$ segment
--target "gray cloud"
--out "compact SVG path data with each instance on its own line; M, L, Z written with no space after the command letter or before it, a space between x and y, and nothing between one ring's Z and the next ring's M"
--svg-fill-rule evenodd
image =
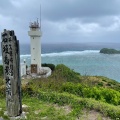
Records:
M108 42L112 41L115 42L119 42L120 34L119 36L120 30L120 0L56 0L40 0L42 1L36 0L1 0L0 3L0 32L2 32L4 28L9 29L14 29L21 43L28 43L29 41L29 37L27 33L29 29L29 22L35 20L40 17L40 3L42 7L42 29L43 33L42 42L92 42L97 41L99 42L104 41Z
M116 0L73 0L75 1L71 0L70 1L66 0L60 0L56 2L56 0L50 0L53 2L44 2L43 5L47 5L47 9L44 9L43 12L45 13L45 17L48 19L55 20L57 19L58 20L69 18L73 18L73 17L75 18L98 17L111 15L115 15L120 13L120 4L119 6L120 1Z

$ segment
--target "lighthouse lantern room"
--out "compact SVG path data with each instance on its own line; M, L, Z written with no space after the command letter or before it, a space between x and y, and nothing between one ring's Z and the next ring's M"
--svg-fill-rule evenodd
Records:
M41 28L40 24L39 26L38 18L37 21L31 22L29 27L30 29L30 31L28 31L28 34L30 37L31 44L30 42L31 46L31 73L36 73L36 74L40 72L41 66L41 40L40 40L42 35Z

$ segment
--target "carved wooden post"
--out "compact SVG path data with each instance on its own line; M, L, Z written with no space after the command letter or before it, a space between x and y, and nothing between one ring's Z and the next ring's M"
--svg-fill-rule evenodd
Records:
M6 102L8 115L12 117L19 116L22 112L21 94L21 88L20 73L19 68L20 70L20 61L19 46L19 42L16 38L15 33L14 35L14 31L10 31L4 30L4 31L1 35L2 40L1 45L2 57L3 61L4 77L4 78L6 82Z

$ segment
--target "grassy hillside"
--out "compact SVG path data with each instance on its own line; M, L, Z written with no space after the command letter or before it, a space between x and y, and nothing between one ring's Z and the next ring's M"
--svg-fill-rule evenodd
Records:
M94 118L92 119L102 120L103 118L107 120L108 119L120 120L120 83L102 76L82 76L78 73L75 72L64 65L60 64L62 65L57 65L53 73L49 78L45 78L28 80L22 80L22 88L23 104L29 106L28 108L24 110L24 111L28 112L27 117L28 120L43 120L41 119L48 120L85 120L89 118L90 118L90 114L94 113ZM6 119L9 119L3 114L6 108L5 107L5 86L2 77L0 79L0 108L2 108L0 111L0 116L1 116Z

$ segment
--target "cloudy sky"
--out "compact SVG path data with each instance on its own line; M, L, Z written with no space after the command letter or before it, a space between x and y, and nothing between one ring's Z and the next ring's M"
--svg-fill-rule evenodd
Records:
M120 0L0 0L0 33L1 31L2 33L3 29L15 30L17 37L20 41L20 43L28 43L30 42L29 37L27 32L29 29L29 22L32 21L36 20L40 15L40 3L42 9L41 13L42 13L41 17L42 21L42 33L43 31L42 41L43 43L64 42L113 42L120 43Z

